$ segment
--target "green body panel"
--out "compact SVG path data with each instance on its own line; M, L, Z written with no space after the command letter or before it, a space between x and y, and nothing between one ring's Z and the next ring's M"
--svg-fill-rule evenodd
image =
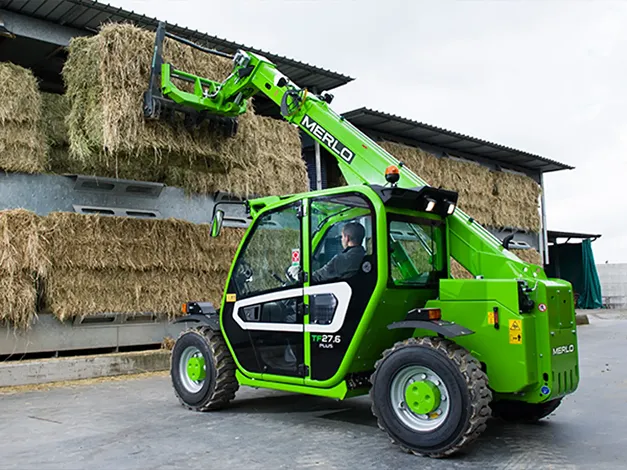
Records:
M361 391L347 391L345 379L347 373L371 371L383 351L398 341L412 336L433 335L432 331L407 329L389 330L387 325L404 319L409 310L424 306L441 308L443 320L455 322L473 330L474 334L452 338L484 363L495 398L541 402L574 392L579 382L578 355L572 288L568 282L548 279L542 267L524 262L502 246L501 241L458 208L446 220L444 249L438 249L437 262L450 271L449 260L450 255L478 279L462 280L445 279L431 288L393 287L389 281L388 213L392 212L429 218L433 215L387 208L368 184L385 185L384 169L390 165L400 165L398 160L332 110L325 101L288 81L278 86L282 75L271 62L258 55L240 51L235 59L234 71L222 85L187 74L195 83L194 93L186 93L176 87L170 78L185 73L162 68L162 87L164 94L178 103L222 116L238 116L244 112L246 99L260 92L279 105L295 93L301 98L301 104L283 118L308 134L337 159L340 170L350 187L312 192L283 198L275 196L249 201L250 214L255 218L273 208L298 200L350 191L360 192L370 199L375 209L376 229L377 284L337 373L326 381L315 381L308 378L280 377L249 373L243 369L233 353L238 369L238 380L243 384L341 398ZM425 181L402 166L397 187L412 188L426 185ZM522 314L519 306L518 279L531 289L528 295L536 304L531 312ZM403 272L411 273L414 266L400 252L399 258ZM518 322L521 334L511 339L510 321ZM310 361L309 334L305 334L305 362ZM490 323L495 307L498 311L499 329ZM211 92L219 89L211 99L203 95L202 86ZM304 239L305 259L309 262L309 241ZM230 276L241 249L241 244L232 263ZM308 226L303 236L310 237ZM251 234L249 230L241 243ZM312 242L315 248L319 237ZM228 347L233 350L225 334Z
M242 373L238 370L236 373L236 377L240 385L258 388L264 388L290 392L319 396L338 399L342 399L349 398L350 395L346 382L343 381L333 387L327 388L322 388L307 386L300 384L291 384L274 380L265 380L252 378ZM364 393L362 390L360 393Z

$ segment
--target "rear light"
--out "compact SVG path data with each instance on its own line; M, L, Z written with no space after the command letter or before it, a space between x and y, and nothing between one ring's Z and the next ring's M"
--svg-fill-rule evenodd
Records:
M441 310L438 308L423 308L421 309L416 309L409 311L406 320L430 321L441 320Z
M184 314L188 313L187 312L187 304L185 303L181 305L181 312Z

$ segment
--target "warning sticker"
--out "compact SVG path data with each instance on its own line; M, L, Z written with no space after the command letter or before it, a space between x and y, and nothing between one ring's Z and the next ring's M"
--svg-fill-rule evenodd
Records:
M495 324L495 316L493 311L489 311L487 315L488 315L488 324L493 325Z
M292 265L300 265L300 250L298 249L292 249L291 260L292 258Z
M232 294L227 294L226 299L227 302L235 302L236 300L236 294L230 293Z
M523 335L522 324L521 320L509 320L509 344L522 344Z

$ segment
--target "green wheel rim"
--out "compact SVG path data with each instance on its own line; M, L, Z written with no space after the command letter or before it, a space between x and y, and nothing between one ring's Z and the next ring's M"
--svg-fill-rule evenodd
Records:
M428 367L413 365L407 365L399 370L393 378L390 387L390 397L393 411L399 420L407 427L416 432L430 432L442 425L449 415L450 407L450 394L441 377Z
M188 346L181 354L179 362L179 375L183 386L189 393L197 393L202 389L206 375L206 363L201 351L194 346Z

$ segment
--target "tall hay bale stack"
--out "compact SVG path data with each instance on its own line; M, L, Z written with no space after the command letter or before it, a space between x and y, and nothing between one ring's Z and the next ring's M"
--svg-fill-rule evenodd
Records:
M93 314L110 312L132 314L150 312L171 317L179 314L181 302L192 300L208 300L219 304L222 291L235 250L243 234L242 230L226 229L219 238L210 238L208 224L196 224L179 220L151 220L66 213L52 213L43 220L40 232L50 259L50 266L46 279L45 295L48 306L54 315L61 320Z
M37 81L31 71L12 63L0 63L0 128L0 169L9 172L38 173L46 170L47 151L45 138L41 128L41 114L42 103Z
M182 187L189 193L209 193L219 190L245 195L256 194L265 195L283 193L279 189L293 184L304 192L308 186L299 146L294 146L296 131L289 124L270 120L256 115L250 102L247 112L239 118L239 130L235 137L225 138L212 131L206 123L195 131L186 131L181 118L172 123L161 121L145 121L143 114L143 94L148 86L155 34L127 24L105 25L94 37L72 39L68 59L63 70L70 110L67 120L70 145L69 162L85 173L109 177L155 181ZM164 59L182 70L222 82L232 70L231 60L206 54L166 37L163 52ZM263 140L276 138L289 144L283 155L283 165L297 169L289 173L275 171L271 165L274 160L263 150ZM190 84L182 83L179 87L187 88Z
M28 328L36 315L37 299L37 286L40 279L47 271L47 259L40 240L38 229L40 217L33 213L22 209L0 211L0 323L7 323L17 328Z
M448 158L439 158L418 148L383 140L379 145L406 164L408 168L425 180L431 186L454 190L459 193L459 208L487 227L511 227L538 232L540 225L538 197L540 193L540 186L528 176L498 171L492 171L474 162L460 161Z
M459 207L473 217L480 223L487 226L494 226L494 220L492 215L493 207L497 202L492 190L493 184L491 173L488 169L472 162L466 162L445 158L439 158L434 155L419 148L388 141L383 141L378 144L405 164L411 171L426 181L429 185L457 191L460 197L459 202Z
M513 227L535 232L539 232L540 226L539 198L541 193L541 187L531 178L523 175L506 172L493 172L495 193L500 203L494 209L494 216L495 224L500 227Z

